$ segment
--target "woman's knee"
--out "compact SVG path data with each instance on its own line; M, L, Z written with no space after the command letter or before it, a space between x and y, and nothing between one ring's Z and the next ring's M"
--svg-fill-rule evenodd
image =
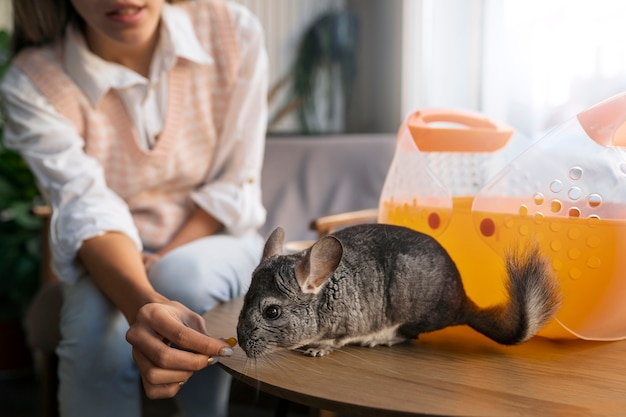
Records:
M209 310L218 304L244 293L247 289L251 275L260 253L262 243L252 237L236 237L225 235L220 235L198 240L170 252L153 265L149 272L150 281L156 290L171 299L181 302L196 312L201 313Z
M149 272L149 278L155 290L170 299L180 302L196 312L200 312L206 308L212 308L218 302L206 288L206 280L202 277L205 272L205 268L201 264L203 260L189 255L184 252L173 252L166 255L153 265Z

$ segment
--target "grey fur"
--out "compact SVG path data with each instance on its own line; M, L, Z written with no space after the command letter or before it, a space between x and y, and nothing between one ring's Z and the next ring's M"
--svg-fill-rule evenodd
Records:
M390 345L417 338L419 334L465 323L501 344L518 344L530 338L553 317L560 305L560 292L548 262L539 252L537 246L507 255L509 301L502 305L481 309L466 296L457 267L444 248L432 237L404 227L380 224L367 224L347 228L319 240L309 249L298 253L284 255L282 249L284 232L278 227L267 240L262 260L254 272L250 288L245 297L237 328L239 343L249 357L259 357L279 349L294 349L304 347L306 355L321 356L348 343L366 346Z

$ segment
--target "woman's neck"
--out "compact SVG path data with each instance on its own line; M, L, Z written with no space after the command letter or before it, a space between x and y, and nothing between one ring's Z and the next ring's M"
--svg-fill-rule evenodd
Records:
M102 59L122 65L130 69L147 78L148 78L153 55L159 39L159 30L157 29L151 38L139 45L132 45L122 44L118 42L110 41L102 42L102 37L92 36L87 30L86 37L87 45L93 53L101 57Z

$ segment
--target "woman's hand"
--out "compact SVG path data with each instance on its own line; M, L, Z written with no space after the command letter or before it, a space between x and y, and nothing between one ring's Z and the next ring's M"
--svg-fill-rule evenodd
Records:
M178 302L166 301L145 304L138 312L135 320L126 334L126 339L132 346L133 357L140 371L146 395L151 399L173 397L187 380L197 371L217 362L217 356L232 356L232 347L224 341L208 337L203 318Z
M147 396L151 398L164 398L174 396L185 382L196 372L217 361L216 356L228 356L232 354L232 348L225 342L208 336L203 318L180 303L171 301L155 291L150 284L146 272L145 260L137 250L133 242L125 234L110 232L103 235L86 240L79 251L79 257L90 272L96 284L123 313L130 325L125 338L132 346L133 358L139 369Z

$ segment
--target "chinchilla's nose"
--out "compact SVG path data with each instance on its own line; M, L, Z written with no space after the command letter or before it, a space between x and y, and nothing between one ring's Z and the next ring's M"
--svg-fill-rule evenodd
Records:
M248 348L250 339L248 335L251 333L247 330L245 325L241 323L239 323L236 330L237 334L238 343L247 355L249 350Z

